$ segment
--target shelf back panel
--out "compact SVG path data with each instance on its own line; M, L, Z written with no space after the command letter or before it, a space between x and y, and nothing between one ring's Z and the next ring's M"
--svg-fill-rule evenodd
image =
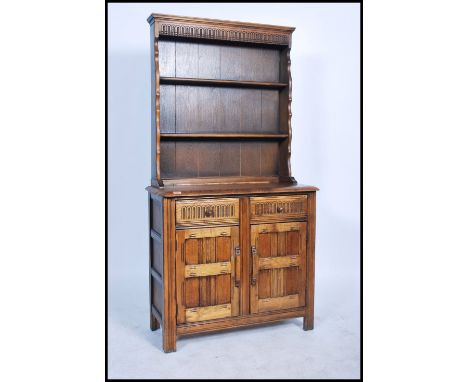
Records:
M279 133L279 90L231 88L177 85L160 85L161 96L160 101L160 133Z
M193 178L202 177L231 177L247 176L252 177L263 177L278 176L279 142L257 142L241 141L229 142L205 141L161 141L161 174L163 179Z
M245 47L208 43L169 41L160 40L159 45L159 65L160 76L165 77L198 78L249 81L279 82L280 74L280 49L276 49L260 47Z

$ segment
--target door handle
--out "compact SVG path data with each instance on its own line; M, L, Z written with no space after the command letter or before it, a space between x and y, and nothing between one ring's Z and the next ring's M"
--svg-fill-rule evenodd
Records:
M252 263L252 270L251 281L251 285L254 286L256 285L256 277L258 273L258 269L257 271L258 265L258 261L256 247L254 244L252 247L251 245Z
M240 247L235 247L235 279L234 284L235 282L235 287L239 288L240 286Z

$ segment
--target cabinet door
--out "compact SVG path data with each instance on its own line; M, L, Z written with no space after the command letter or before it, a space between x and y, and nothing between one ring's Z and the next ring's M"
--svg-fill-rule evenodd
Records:
M240 253L239 246L239 227L213 227L182 230L177 231L176 258L177 323L187 323L235 316L239 314Z
M298 222L285 223L251 225L251 245L252 267L250 301L251 313L255 313L305 306L306 236L306 223Z

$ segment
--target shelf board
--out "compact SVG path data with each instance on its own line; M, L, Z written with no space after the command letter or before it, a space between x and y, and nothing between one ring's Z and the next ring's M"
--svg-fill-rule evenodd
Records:
M161 133L160 138L164 140L175 140L179 139L183 140L190 139L199 139L203 140L207 139L228 140L234 139L241 140L282 140L288 138L288 134L249 134L227 133L165 133Z
M201 86L233 87L251 88L264 89L282 89L287 87L288 83L270 82L246 81L227 80L205 79L189 78L167 77L160 77L160 84L184 85Z

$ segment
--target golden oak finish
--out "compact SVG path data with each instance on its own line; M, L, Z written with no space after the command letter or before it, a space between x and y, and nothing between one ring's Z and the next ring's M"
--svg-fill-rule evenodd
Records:
M290 308L297 307L300 305L299 298L299 294L295 294L293 295L289 295L285 296L260 299L258 302L258 311L261 312L271 311Z
M147 187L149 211L149 260L150 330L162 329L163 352L176 351L176 336L239 327L303 316L303 330L313 329L314 301L316 187L297 184L291 173L291 39L294 28L259 24L153 14L148 19L151 32L151 186Z
M251 312L260 312L271 310L303 306L305 302L306 276L306 223L300 222L290 222L288 223L277 223L257 225L252 225L251 232L252 273L251 282Z
M163 230L164 240L164 268L163 272L164 292L164 304L162 317L163 323L163 348L165 352L171 352L176 350L176 323L174 317L176 316L175 289L174 277L175 273L175 262L172 255L175 251L175 201L170 199L164 199L163 211L164 217L163 216L164 226Z
M203 226L216 224L217 225L228 225L237 224L239 220L239 200L236 198L217 198L215 199L192 199L178 200L176 203L176 223L178 227L185 226Z
M316 193L310 193L308 197L308 212L309 216L308 225L308 231L307 250L308 254L307 259L306 294L306 312L303 323L303 330L312 330L314 326L314 303L315 281L315 242L316 220Z
M222 330L226 329L230 329L234 327L240 327L266 323L267 322L272 322L297 317L303 317L305 313L304 308L290 308L292 309L281 310L270 312L254 314L254 315L247 314L242 316L222 319L220 320L210 320L191 323L178 325L177 328L177 334L181 335Z
M205 307L201 307L186 309L185 313L186 317L186 322L194 322L215 319L223 318L231 316L231 304L225 304L223 305L218 305Z
M235 282L238 278L236 259L239 248L239 227L218 227L216 228L201 228L176 231L176 238L176 278L177 322L180 323L197 321L197 317L201 320L209 319L223 315L239 315L239 284ZM227 305L229 305L229 314L227 314Z
M307 216L307 195L297 195L295 196L281 196L255 197L251 198L251 210L252 222L265 222L276 221L299 220L305 220Z
M207 264L185 265L185 278L196 277L209 276L213 276L215 275L231 273L231 262L216 262L218 263Z

